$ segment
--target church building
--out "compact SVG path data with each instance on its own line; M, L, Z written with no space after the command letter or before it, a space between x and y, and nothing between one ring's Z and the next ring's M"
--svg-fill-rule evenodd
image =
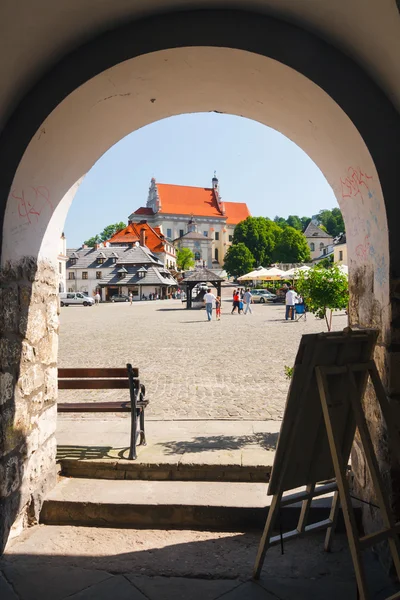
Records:
M178 247L187 247L184 243L188 233L194 234L198 241L196 253L196 261L207 265L222 266L226 252L232 242L235 225L250 216L246 203L226 202L221 199L218 179L214 173L211 188L205 188L158 183L152 178L149 190L146 206L139 208L129 216L129 223L139 223L145 219L152 228L159 227L164 237ZM200 244L201 235L205 238L206 244ZM196 225L190 224L189 220L193 221Z

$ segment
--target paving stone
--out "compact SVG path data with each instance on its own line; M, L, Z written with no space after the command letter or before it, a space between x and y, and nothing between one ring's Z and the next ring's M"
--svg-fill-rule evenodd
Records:
M128 579L133 582L136 587L144 593L146 597L152 600L214 600L230 591L242 583L235 580L217 580L195 579L187 579L179 577L152 577L140 577L132 575L127 575Z
M60 600L92 585L96 583L104 581L110 577L110 573L99 571L94 571L66 566L64 567L55 567L48 565L30 567L19 564L18 566L10 565L3 565L2 569L7 579L12 585L20 600L37 600L41 598L55 600ZM0 599L3 600L2 594Z
M164 420L179 419L273 420L281 421L289 383L284 374L284 365L293 365L301 334L325 331L325 323L311 315L307 321L287 324L282 320L284 307L277 305L254 305L254 315L229 315L231 288L222 289L228 295L221 321L207 323L204 310L186 311L179 300L139 302L132 307L127 304L101 304L98 309L70 308L61 309L60 324L59 367L124 366L128 361L139 367L141 380L145 383L150 404L146 412L148 419ZM60 401L120 399L121 391L71 391L62 390L59 395ZM341 331L347 324L347 316L343 313L333 319L334 328ZM106 343L93 345L99 331ZM165 308L177 308L177 310L159 310Z
M277 600L277 596L272 594L267 591L262 587L256 583L252 582L246 582L229 592L224 596L224 600Z
M73 600L110 600L112 597L112 600L147 600L145 596L127 580L124 576L119 575L117 576L113 576L102 582L96 584L71 596L70 595L64 597Z
M3 574L0 571L0 596L1 600L19 600L17 595L14 592L12 588L6 580Z

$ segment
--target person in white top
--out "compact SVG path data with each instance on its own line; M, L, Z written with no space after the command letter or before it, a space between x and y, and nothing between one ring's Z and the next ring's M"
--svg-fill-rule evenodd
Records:
M290 313L291 315L291 320L294 320L295 310L295 305L297 297L297 294L292 287L290 287L286 294L285 299L286 308L285 319L288 320L289 318Z
M208 289L206 295L205 293L204 299L206 310L208 321L211 321L212 317L213 304L216 300L216 296L215 295L211 293L211 289Z
M99 305L100 301L101 298L99 293L97 292L94 297L95 301L95 305Z

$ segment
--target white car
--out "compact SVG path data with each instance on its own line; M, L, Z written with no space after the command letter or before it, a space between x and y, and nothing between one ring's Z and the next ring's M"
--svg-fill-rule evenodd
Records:
M72 305L76 305L91 306L95 303L94 299L82 293L76 292L75 293L71 292L71 293L59 293L61 307Z
M270 291L264 290L256 289L251 291L254 303L261 303L272 302L276 299L276 295L269 292Z

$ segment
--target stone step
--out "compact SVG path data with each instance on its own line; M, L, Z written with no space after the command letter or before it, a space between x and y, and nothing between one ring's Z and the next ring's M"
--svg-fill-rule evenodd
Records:
M236 531L243 531L255 528L260 529L264 525L271 499L267 494L267 487L265 483L222 482L142 481L79 479L61 478L58 484L48 495L43 505L40 519L41 523L49 525L77 525L111 527L198 529L214 529ZM331 497L321 497L315 500L310 515L309 523L328 517ZM283 529L293 529L297 524L300 505L289 506L281 510L281 524Z
M94 479L123 480L168 481L239 482L268 483L272 467L272 458L269 464L259 464L255 461L247 464L240 464L240 458L228 462L221 451L218 457L214 452L208 460L199 455L198 460L194 458L190 461L183 462L175 457L158 457L153 461L149 461L139 456L138 461L103 459L96 459L84 458L83 460L66 458L59 458L60 474L67 477ZM261 455L260 463L265 455Z

